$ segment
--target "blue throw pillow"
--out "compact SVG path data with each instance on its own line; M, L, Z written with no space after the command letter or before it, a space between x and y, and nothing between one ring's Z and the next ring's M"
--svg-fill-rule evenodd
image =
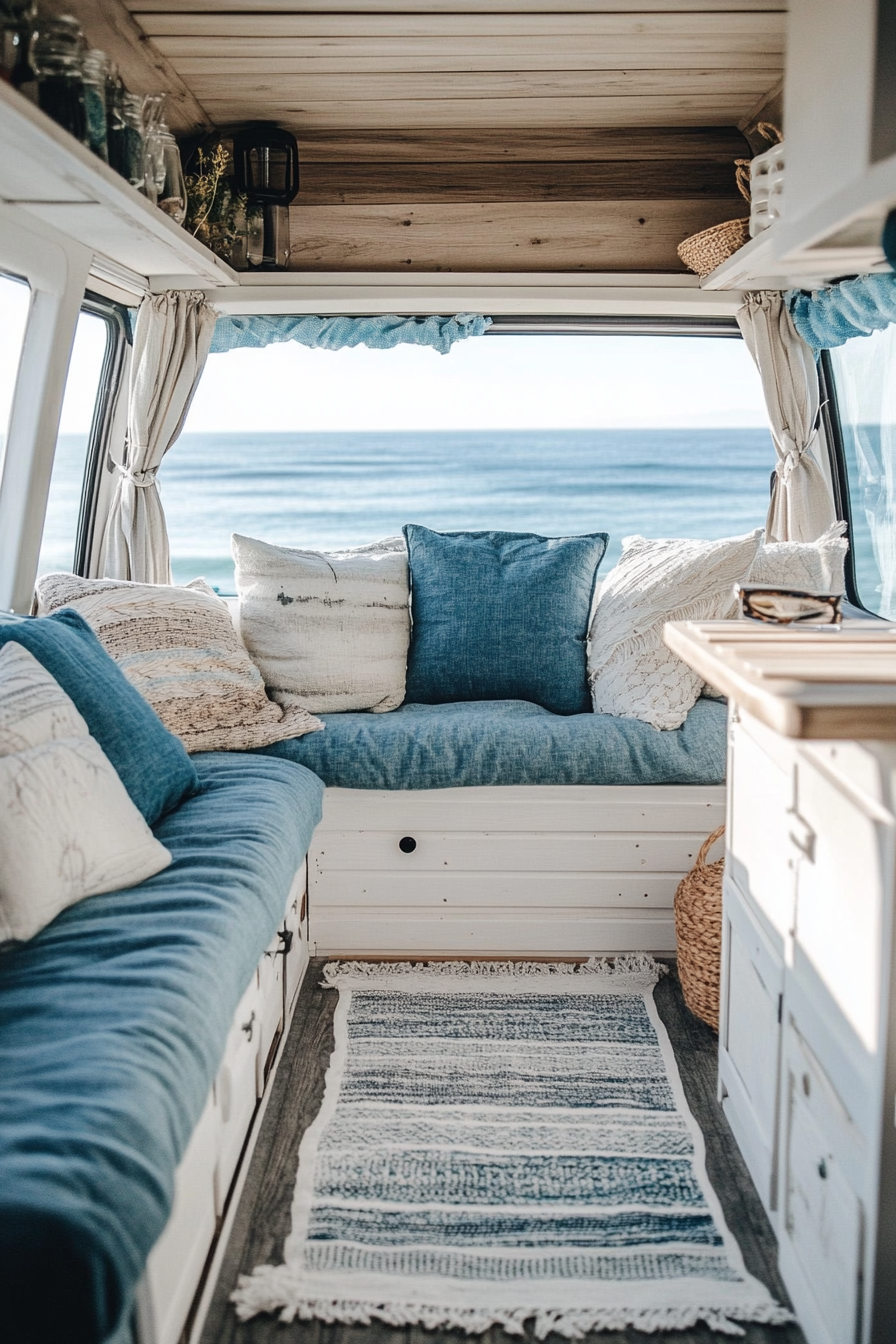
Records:
M4 616L0 619L0 647L12 639L30 651L71 698L117 772L129 795L150 826L200 788L199 776L180 739L167 730L149 704L129 682L83 618L70 608L44 618Z
M412 603L412 631L406 686L406 702L428 704L483 700L528 700L558 714L576 714L591 710L586 671L586 639L597 570L609 540L606 533L550 539L533 534L496 532L440 533L409 523L403 530L408 545Z

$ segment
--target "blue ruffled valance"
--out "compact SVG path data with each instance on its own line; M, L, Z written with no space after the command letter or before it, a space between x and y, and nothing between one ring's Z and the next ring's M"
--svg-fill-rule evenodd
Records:
M817 355L821 350L836 348L855 336L866 336L896 321L896 273L884 273L862 276L809 294L798 290L790 291L784 296L798 334Z
M386 350L404 344L428 346L445 355L456 341L483 334L492 319L476 314L462 313L455 316L408 317L395 315L360 317L275 316L259 315L218 317L211 345L211 353L221 353L241 348L262 348L272 344L293 341L312 348L335 350L363 345L371 349Z

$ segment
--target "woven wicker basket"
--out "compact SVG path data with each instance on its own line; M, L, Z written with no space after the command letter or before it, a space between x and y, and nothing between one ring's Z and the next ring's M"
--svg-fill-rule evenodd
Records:
M684 877L677 888L674 903L679 975L686 1005L698 1017L718 1032L722 918L722 879L724 858L708 864L706 860L711 847L723 834L725 827L721 826L709 836L701 847L692 871Z
M750 237L750 216L722 222L685 239L677 248L678 255L688 268L702 277L706 276L748 241ZM735 160L737 187L746 201L750 203L750 159Z

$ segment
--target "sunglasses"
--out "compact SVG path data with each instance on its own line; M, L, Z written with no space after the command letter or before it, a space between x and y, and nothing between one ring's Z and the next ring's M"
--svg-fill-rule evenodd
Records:
M841 605L841 595L828 593L818 594L795 588L770 586L759 584L735 584L734 592L739 601L741 617L772 624L790 625L795 624L820 625L840 624L842 620Z

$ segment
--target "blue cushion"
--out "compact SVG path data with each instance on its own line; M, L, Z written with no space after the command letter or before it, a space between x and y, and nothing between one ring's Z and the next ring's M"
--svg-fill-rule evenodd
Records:
M679 730L661 731L639 720L592 714L557 716L536 705L517 701L459 703L437 706L405 705L390 714L348 713L322 715L326 730L266 747L263 753L301 762L333 787L397 790L496 785L585 785L720 784L726 775L726 704L701 698Z
M74 702L92 734L110 760L136 806L150 825L200 788L197 773L180 739L168 731L144 697L132 686L113 659L106 652L86 621L74 610L66 609L42 618L4 616L0 622L0 647L11 639L24 647L48 670Z
M236 752L195 756L203 790L160 823L155 833L173 854L173 865L136 888L95 896L68 908L35 938L0 956L0 1333L6 1344L97 1344L112 1335L130 1306L145 1259L171 1212L174 1172L205 1102L237 1003L282 916L288 891L321 814L322 784L294 764Z
M608 542L607 534L548 539L534 534L493 532L439 533L416 524L403 528L408 546L413 620L405 699L412 703L431 704L465 701L521 699L534 702L557 714L577 714L590 709L586 675L586 640L597 569Z

